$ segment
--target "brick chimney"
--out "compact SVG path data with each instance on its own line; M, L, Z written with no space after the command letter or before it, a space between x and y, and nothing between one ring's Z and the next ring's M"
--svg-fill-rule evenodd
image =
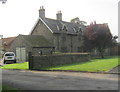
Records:
M62 15L61 11L58 11L56 15L57 20L63 21L62 20Z
M43 19L45 19L45 10L43 6L41 6L39 10L39 17Z

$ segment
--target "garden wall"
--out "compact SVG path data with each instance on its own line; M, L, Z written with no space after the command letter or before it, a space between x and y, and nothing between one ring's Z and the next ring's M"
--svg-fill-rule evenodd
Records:
M80 62L84 62L89 60L90 59L90 55L87 53L79 53L75 54L66 54L52 55L48 55L44 56L46 55L42 56L34 56L31 54L29 54L29 69L34 69L44 67L48 67L57 65L70 64Z

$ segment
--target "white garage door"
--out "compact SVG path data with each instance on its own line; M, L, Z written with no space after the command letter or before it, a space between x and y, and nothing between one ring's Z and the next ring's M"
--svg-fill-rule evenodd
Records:
M16 50L16 57L18 62L25 62L26 60L26 51L24 47L17 47Z

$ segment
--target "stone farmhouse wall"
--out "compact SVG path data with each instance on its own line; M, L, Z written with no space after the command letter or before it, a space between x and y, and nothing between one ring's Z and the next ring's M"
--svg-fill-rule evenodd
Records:
M29 68L32 69L36 69L44 67L48 67L57 65L70 64L80 62L84 62L90 60L90 55L87 53L78 53L76 54L65 54L53 55L35 56L29 55Z
M65 30L62 30L61 33L53 33L45 26L43 22L39 20L38 24L36 26L33 30L35 30L30 34L33 35L41 35L45 37L46 39L54 45L56 51L67 52L82 52L83 48L82 47L83 43L83 39L81 34L77 33L79 34L73 35L67 34Z
M71 35L64 33L60 33L62 34L54 34L54 44L56 48L57 51L66 52L82 52L82 48L81 48L83 44L82 36L78 34L76 35Z
M46 38L46 39L52 43L53 43L53 35L49 30L44 24L42 21L39 21L34 29L33 33L30 35L41 35Z

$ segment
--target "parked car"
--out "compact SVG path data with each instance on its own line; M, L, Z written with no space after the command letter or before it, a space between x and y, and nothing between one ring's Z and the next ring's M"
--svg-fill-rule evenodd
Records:
M16 63L16 57L14 52L6 52L3 57L3 60L4 64L9 63Z

